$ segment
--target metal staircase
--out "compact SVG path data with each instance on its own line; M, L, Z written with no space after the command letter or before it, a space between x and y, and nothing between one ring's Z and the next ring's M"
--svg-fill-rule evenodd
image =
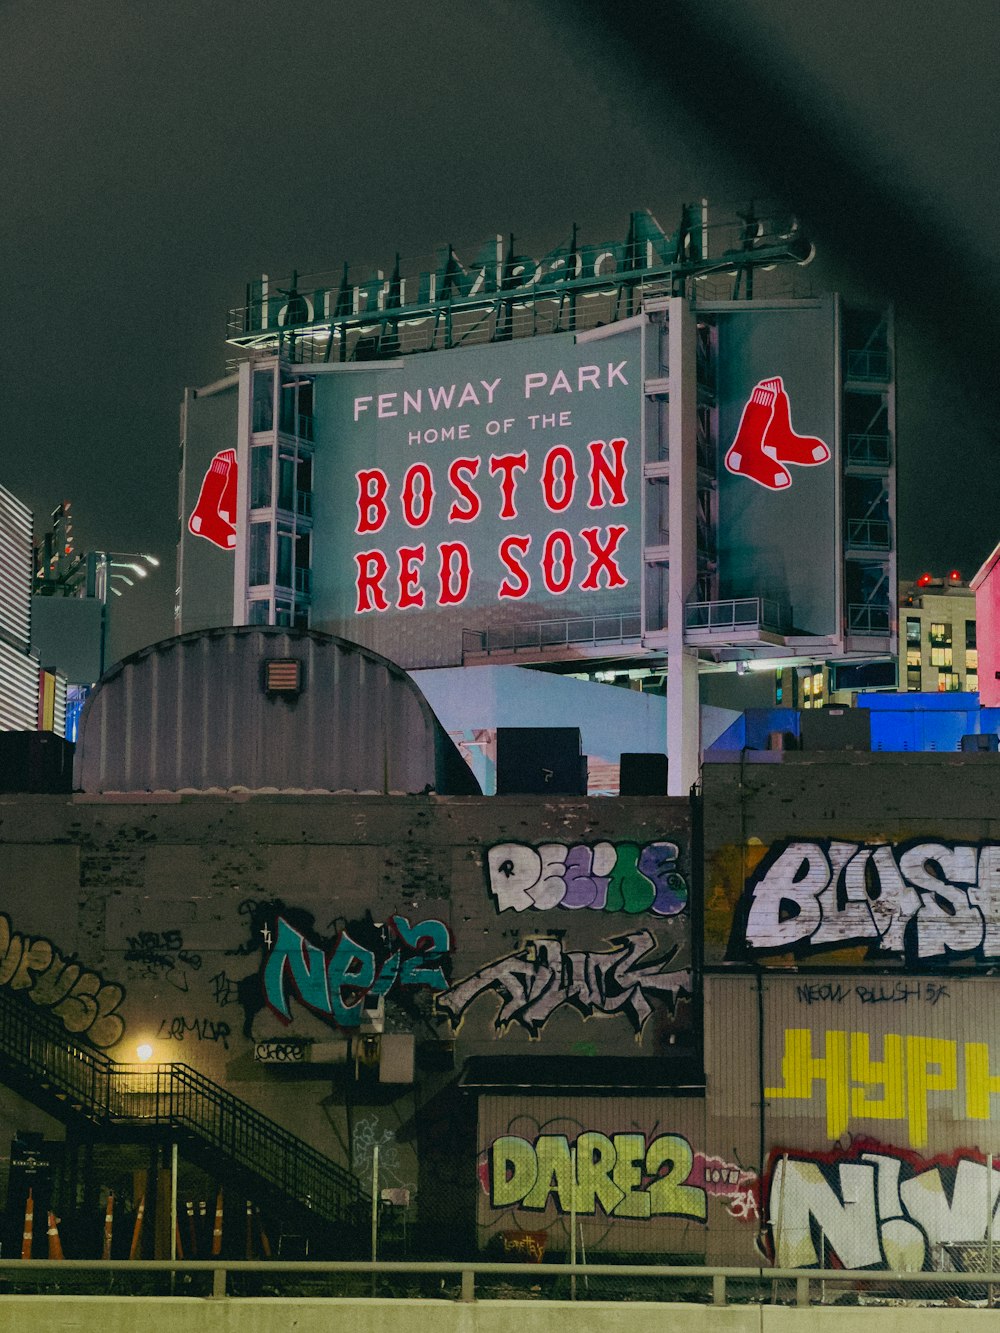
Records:
M183 1063L120 1064L94 1048L77 1042L58 1021L23 998L0 987L0 1080L65 1122L89 1125L94 1138L109 1136L125 1139L172 1138L182 1141L195 1157L210 1160L217 1175L221 1166L246 1179L274 1200L312 1217L317 1225L335 1225L342 1236L358 1228L365 1213L365 1195L356 1177L217 1084Z

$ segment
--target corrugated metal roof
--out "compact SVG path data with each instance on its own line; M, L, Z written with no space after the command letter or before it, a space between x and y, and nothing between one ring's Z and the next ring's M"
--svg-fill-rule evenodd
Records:
M86 705L81 718L75 773L76 786L87 792L227 789L415 793L430 791L476 794L479 786L407 673L368 649L318 632L253 626L202 631L163 641L130 657L107 673ZM300 692L274 695L266 689L266 662L276 660L299 662Z

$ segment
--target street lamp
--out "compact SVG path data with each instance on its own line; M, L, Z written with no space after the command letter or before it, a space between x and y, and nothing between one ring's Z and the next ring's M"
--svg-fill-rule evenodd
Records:
M159 558L147 552L118 552L106 551L94 553L94 576L93 581L94 593L101 603L100 666L100 674L104 674L108 631L108 605L109 595L122 596L122 590L114 584L121 582L130 587L136 586L131 574L143 579L148 576L148 568L158 568L161 564Z

